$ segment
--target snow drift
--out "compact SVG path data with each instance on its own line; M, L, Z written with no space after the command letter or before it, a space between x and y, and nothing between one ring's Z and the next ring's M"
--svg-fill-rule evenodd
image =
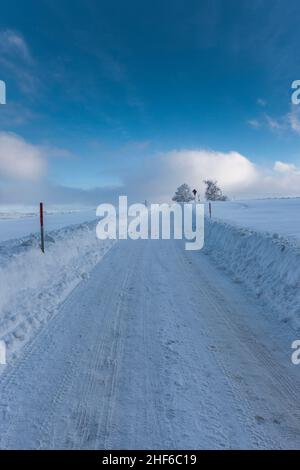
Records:
M207 219L205 227L205 240L204 251L220 266L230 273L235 282L242 282L263 301L277 313L280 320L291 323L294 329L300 329L300 247L275 234L261 233L247 229L237 227L221 221L211 221Z
M39 237L34 235L0 244L0 338L6 342L8 357L10 361L14 359L19 349L35 335L43 324L50 320L56 312L58 307L71 291L79 282L88 277L92 269L112 245L113 241L109 240L102 241L97 239L95 230L96 221L67 227L51 232L45 237L46 251L43 255L39 248Z

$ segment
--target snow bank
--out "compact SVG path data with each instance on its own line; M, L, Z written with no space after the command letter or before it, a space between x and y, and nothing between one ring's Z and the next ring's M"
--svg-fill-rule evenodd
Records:
M61 303L78 283L87 277L92 269L112 245L113 241L109 240L102 241L97 239L95 230L96 221L67 227L51 232L46 237L46 251L43 255L39 248L39 239L37 235L7 242L0 244L0 338L6 342L7 347L8 359L13 360L20 348L37 333L41 326L53 316Z
M222 221L211 221L207 219L205 227L205 241L204 252L208 253L218 264L231 274L236 282L242 282L273 309L282 321L290 321L292 326L296 329L300 329L300 248L276 234L271 235L236 227Z

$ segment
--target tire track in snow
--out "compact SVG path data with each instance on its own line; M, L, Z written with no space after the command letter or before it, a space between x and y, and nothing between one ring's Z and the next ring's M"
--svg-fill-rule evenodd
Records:
M246 370L248 374L244 372L246 378L254 372L258 379L256 386L253 382L246 385L242 381L232 380L234 376L234 364L224 358L221 354L215 353L216 358L223 370L228 382L237 396L237 401L245 403L248 411L245 416L245 421L258 440L255 444L260 447L275 448L282 448L282 435L295 445L295 441L300 442L299 435L300 410L298 400L299 381L291 378L287 369L283 369L263 343L258 340L250 329L246 329L246 325L242 324L239 313L231 300L224 296L218 288L218 284L212 285L204 269L195 269L195 264L188 262L187 255L182 253L182 262L196 271L199 283L199 289L202 298L206 300L210 306L211 315L206 317L207 326L210 330L212 338L215 337L217 344L220 338L226 338L236 349L230 354L245 359ZM281 411L288 415L284 428L280 428L278 420L275 415L272 422L278 428L274 434L270 429L268 433L261 425L265 422L263 416L272 417L272 411L277 409L279 404ZM271 394L266 394L267 386L270 390ZM259 424L254 418L259 418ZM258 409L260 414L256 415ZM219 333L223 330L223 334Z

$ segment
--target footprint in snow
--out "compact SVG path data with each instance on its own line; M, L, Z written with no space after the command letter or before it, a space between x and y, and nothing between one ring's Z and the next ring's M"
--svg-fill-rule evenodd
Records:
M259 415L256 415L255 418L256 422L260 425L264 423L265 422L265 418Z

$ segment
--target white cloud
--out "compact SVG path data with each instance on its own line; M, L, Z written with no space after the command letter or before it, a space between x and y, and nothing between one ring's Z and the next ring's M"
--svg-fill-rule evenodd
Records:
M256 129L263 127L266 127L272 131L278 133L283 133L292 132L300 135L300 105L291 105L290 111L287 113L276 118L265 113L261 119L256 119L256 118L248 120L247 124Z
M141 171L126 182L126 187L130 187L130 194L136 197L159 201L170 200L175 190L181 183L186 182L191 186L196 188L203 196L204 188L203 180L209 178L217 180L226 195L230 197L252 197L293 196L300 195L300 172L295 164L279 162L271 163L269 167L263 168L255 164L248 158L238 152L232 151L227 153L200 149L198 150L176 150L151 158L145 162Z
M275 118L265 113L264 114L264 115L258 119L256 118L247 120L247 124L254 129L265 128L267 127L270 131L279 132L286 130L290 128L290 122L289 115L283 115L285 116L279 118Z
M9 73L12 78L17 81L18 85L23 92L28 93L35 93L39 83L36 67L29 48L23 36L17 31L8 29L4 30L0 30L0 65L2 69Z
M43 151L42 149L27 142L22 138L15 134L3 132L0 132L0 178L3 180L10 179L27 181L33 180L37 180L42 177L45 172L46 164Z
M279 120L272 117L268 115L265 116L268 127L272 130L279 130L283 128L284 127L284 123L280 122Z
M203 195L205 187L203 180L209 178L216 179L227 196L236 198L247 197L300 196L300 167L293 163L280 161L271 162L269 166L264 168L257 165L247 157L236 151L224 152L201 149L193 149L175 150L142 158L142 165L138 166L135 171L131 167L125 172L119 172L118 176L122 175L123 187L97 188L88 190L55 186L44 178L46 156L53 155L50 148L33 146L14 134L8 134L0 133L0 180L5 181L5 185L0 186L0 198L7 203L35 203L44 198L49 203L82 203L97 204L101 201L114 202L119 194L127 194L132 202L147 200L151 202L170 201L177 187L184 182L195 188ZM34 179L36 184L31 184Z
M256 119L251 119L247 121L248 125L250 125L250 127L257 129L261 127L261 123Z
M287 116L291 129L298 134L300 134L300 107L296 105L292 105L292 107L291 111Z
M298 173L299 171L296 166L296 165L289 163L282 162L280 161L276 161L274 165L274 170L275 170L281 173L288 173L293 172Z
M29 49L28 45L23 37L20 33L13 30L2 30L0 33L0 51L3 55L12 56L12 55L28 63L32 63L33 61Z
M204 187L203 180L209 178L216 179L226 193L237 194L242 192L253 185L259 179L259 174L254 164L248 159L239 153L233 151L227 153L201 149L197 150L175 150L146 159L144 164L138 174L133 174L129 180L125 182L127 187L133 188L131 192L137 194L141 197L158 200L170 200L177 186L186 181L191 186L203 193Z
M257 100L257 104L263 107L265 107L267 105L267 101L265 99L259 98Z
M239 190L239 188L250 185L257 177L257 171L254 165L245 157L239 153L234 151L225 153L207 150L185 150L181 151L175 151L168 153L165 157L176 173L185 179L184 177L188 178L196 185L204 179L209 178L217 179L225 190Z

